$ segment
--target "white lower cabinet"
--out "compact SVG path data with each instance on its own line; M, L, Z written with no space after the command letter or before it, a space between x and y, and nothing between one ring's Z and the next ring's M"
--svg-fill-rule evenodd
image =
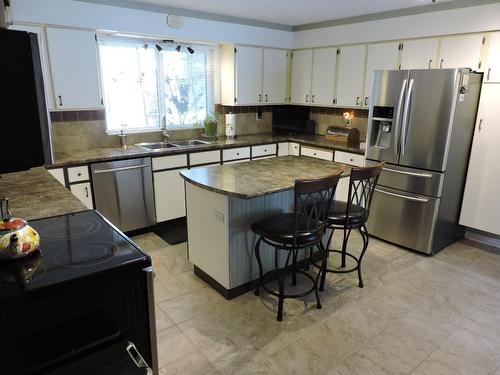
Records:
M177 170L172 170L157 172L153 173L155 204L157 222L160 222L185 216L185 200L184 181L178 172L182 169L175 169Z
M90 182L85 182L83 183L79 183L70 185L70 189L74 196L75 195L88 209L93 209L93 205L91 187Z
M289 155L289 147L290 143L288 142L282 142L278 143L278 156L285 156Z
M500 223L498 216L500 201L498 190L500 183L500 169L497 162L500 158L500 108L498 104L498 98L500 98L500 84L484 84L482 89L480 103L478 111L474 136L460 218L460 224L469 227L498 235L500 235Z
M334 160L335 162L347 164L357 166L363 166L365 159L364 155L362 155L340 151L335 151L334 156ZM344 201L348 201L349 177L340 179L336 190L335 199Z
M290 142L289 145L288 151L288 155L299 156L300 154L300 144L298 143Z
M54 169L48 169L48 172L55 178L63 185L65 186L64 168L56 168Z

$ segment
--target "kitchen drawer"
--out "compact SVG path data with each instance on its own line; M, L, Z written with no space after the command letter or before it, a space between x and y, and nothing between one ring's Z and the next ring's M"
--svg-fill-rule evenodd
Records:
M208 164L211 163L220 163L220 152L219 150L216 150L212 151L206 151L202 152L192 153L189 155L190 159L190 165Z
M233 160L238 159L245 159L250 158L250 147L243 147L241 148L236 148L223 150L223 161Z
M187 154L178 154L180 155L175 155L159 157L152 158L152 166L153 171L160 170L176 168L183 167L187 167Z
M276 144L268 144L266 145L252 146L252 157L256 157L272 155L276 155Z
M355 154L346 152L339 151L335 151L334 156L334 161L336 162L353 165L358 166L364 166L365 160L365 159L364 155Z
M320 159L331 161L333 160L333 152L329 151L312 148L302 146L301 149L301 155L315 158Z
M70 187L71 192L89 209L93 209L92 195L91 191L91 187L89 182L84 182L86 183L82 183L72 184Z
M289 142L289 155L299 156L300 154L300 145L299 143L295 143L291 142L290 144Z
M81 181L88 181L89 179L89 175L88 166L84 165L86 166L72 167L68 168L67 170L69 183L71 183Z
M285 156L289 155L289 142L280 142L278 145L278 156Z

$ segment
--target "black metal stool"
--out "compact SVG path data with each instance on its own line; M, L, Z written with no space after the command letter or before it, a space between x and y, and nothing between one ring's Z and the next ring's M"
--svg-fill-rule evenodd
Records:
M369 242L369 235L365 225L368 219L370 207L373 195L382 167L383 163L368 167L352 167L350 175L348 194L348 202L336 200L332 201L327 221L327 228L332 230L326 248L326 259L330 252L341 254L341 268L345 268L346 264L346 256L352 259L356 262L355 266L349 269L329 269L325 266L320 266L323 269L319 291L323 291L325 282L326 272L339 273L349 273L354 271L358 271L359 288L364 287L361 272L361 263ZM347 245L352 229L358 229L363 240L363 248L358 258L347 251ZM330 245L335 229L343 229L343 237L342 250L331 250ZM312 250L310 256L310 262L312 257Z
M277 320L282 321L284 298L300 298L314 291L316 295L317 306L318 310L322 307L318 292L318 282L323 269L326 268L325 257L325 251L322 241L326 226L328 213L341 172L337 174L314 180L296 180L294 188L294 212L275 215L263 219L251 225L253 232L260 236L255 246L255 252L259 268L259 285L254 293L258 296L260 287L278 298L278 307ZM317 246L322 260L321 268L316 277L297 269L297 255L299 250L311 248ZM290 271L292 275L292 285L296 285L296 274L301 273L312 281L312 288L300 294L285 294L284 287L284 278ZM260 252L260 245L261 241L275 248L275 268L264 275ZM272 273L276 273L279 285L278 293L267 288L264 282L264 278ZM284 266L280 268L280 249L288 252ZM289 263L292 255L291 271L289 269Z

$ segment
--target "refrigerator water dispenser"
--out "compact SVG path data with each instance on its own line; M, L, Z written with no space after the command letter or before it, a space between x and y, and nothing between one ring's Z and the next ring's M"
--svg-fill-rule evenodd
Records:
M393 121L394 107L381 107L375 106L373 109L372 123L370 128L372 133L370 139L375 140L374 144L370 145L382 149L389 149L391 146L391 133L393 126Z

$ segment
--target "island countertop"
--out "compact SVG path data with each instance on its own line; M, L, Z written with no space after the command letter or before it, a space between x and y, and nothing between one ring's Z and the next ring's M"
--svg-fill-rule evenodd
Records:
M350 167L344 164L301 156L282 156L284 157L271 158L233 164L220 165L181 171L181 176L188 182L208 190L222 194L234 196L239 198L248 199L287 190L292 189L296 179L314 179L334 174L342 170L342 177L349 177Z
M19 217L30 220L82 211L87 209L71 192L62 185L43 167L37 167L26 171L3 174L0 178L0 198L9 198L10 212L13 217Z

